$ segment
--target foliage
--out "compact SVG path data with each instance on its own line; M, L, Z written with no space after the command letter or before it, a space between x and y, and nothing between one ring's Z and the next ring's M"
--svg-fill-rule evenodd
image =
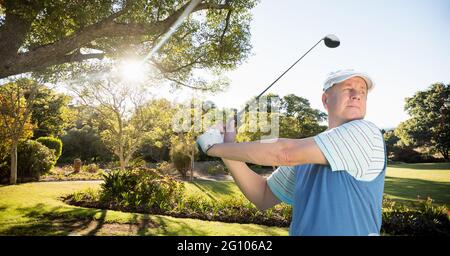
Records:
M395 135L394 130L384 131L383 135L386 147L386 153L389 159L393 158L394 156L394 152L397 148L397 142L400 141L400 138L399 138Z
M191 169L192 156L189 154L192 150L192 146L193 147L191 144L181 140L176 140L172 145L170 150L170 154L171 160L177 170L182 176L185 180L187 176L187 172Z
M26 79L21 79L16 81L0 85L0 138L2 142L0 147L4 147L3 151L8 151L11 144L16 138L19 140L25 140L33 136L33 125L31 121L30 111L31 107L31 102L27 100L26 96L30 97L31 91L35 92L38 86L34 81Z
M168 176L163 175L154 169L150 169L140 168L142 169L122 170L115 171L104 175L104 183L102 184L101 201L111 205L126 209L133 209L141 211L145 210L160 211L166 211L171 209L181 201L184 188L183 183L178 182Z
M74 172L73 165L67 165L60 167L54 167L47 173L41 176L39 180L42 181L62 181L85 180L102 180L106 170L101 169L95 164L90 164L88 165L83 165L80 172Z
M207 167L207 173L211 175L222 174L227 173L227 168L220 162L215 162L215 163Z
M75 158L79 158L86 162L90 163L95 162L108 162L112 160L112 154L106 147L100 138L100 134L97 128L94 128L88 125L85 125L80 128L75 127L69 130L63 135L61 139L64 146L62 152L61 158L59 160L60 163L72 163Z
M60 139L53 137L40 137L35 141L39 142L50 149L54 150L54 154L57 161L58 160L62 153L62 142Z
M431 149L432 153L439 152L445 159L449 160L450 140L450 85L446 85L442 83L435 83L426 90L417 92L414 96L406 99L405 109L411 117L411 118L401 123L394 132L400 138L405 145L415 147L427 147Z
M156 169L158 170L165 175L167 175L171 173L174 168L173 164L169 162L165 161L158 163Z
M243 197L228 197L218 200L209 200L200 196L187 196L182 203L178 205L175 211L177 214L174 216L183 217L192 217L204 220L209 220L236 223L251 223L264 225L285 227L289 225L291 218L292 207L285 204L278 205L271 209L264 211L260 211L251 203Z
M243 117L242 124L238 131L237 138L238 141L252 141L261 140L265 136L272 136L268 134L279 132L274 137L291 138L303 138L313 136L323 131L327 128L319 124L326 119L326 114L318 110L311 108L309 101L307 99L291 94L285 96L281 98L277 95L269 94L260 98L257 106L253 101L248 102L246 106L246 112ZM279 125L271 123L278 118ZM274 131L273 129L279 129Z
M99 81L81 83L72 85L72 89L78 96L81 101L82 106L88 109L96 115L93 119L93 125L99 129L102 141L107 148L117 156L120 164L120 168L124 169L128 166L128 162L134 157L139 156L137 152L141 149L144 143L149 143L154 146L164 147L170 140L171 133L170 124L170 119L174 111L169 101L161 99L159 100L148 100L148 88L140 85L130 84L122 81L108 80L103 80Z
M36 96L43 87L42 85L31 79L23 78L0 86L0 139L4 142L4 146L0 146L0 153L6 149L10 155L10 163L11 168L10 175L10 184L15 184L17 181L17 146L20 141L32 136L32 129L33 127L30 121L31 113ZM5 163L0 163L0 165L5 166Z
M436 206L432 204L432 199L428 198L420 203L419 204L417 209L412 209L403 205L397 206L395 202L387 198L382 201L384 206L382 215L383 219L382 232L392 235L430 236L450 236L450 218L448 214L448 208L445 206Z
M81 170L85 172L94 173L98 172L101 169L94 163L86 165L84 165L82 166Z
M35 126L33 130L34 138L49 136L54 136L54 137L62 135L64 128L72 121L70 116L71 112L67 106L70 100L70 97L66 95L57 93L53 90L44 86L36 95L31 114L31 121Z
M54 150L52 150L40 143L32 140L22 142L18 144L18 170L17 177L23 181L30 180L28 179L37 180L41 177L39 176L49 172L56 162L56 158L54 154ZM4 171L10 169L9 163L3 166L4 170L0 173L3 175L8 175L9 177L9 172ZM3 176L0 180L4 180L7 178Z
M137 55L142 58L154 50L153 57L148 59L158 72L157 77L166 79L176 86L188 86L197 88L214 90L224 85L220 79L209 83L204 79L193 78L195 70L203 69L219 74L218 70L234 68L246 58L250 51L250 26L251 16L250 9L256 5L256 1L241 0L227 1L202 1L174 32L172 36L156 51L155 46L166 32L172 31L174 22L179 18L190 1L148 1L144 0L130 1L68 1L46 0L29 3L14 1L6 1L2 5L5 11L4 20L1 24L0 37L7 38L0 43L0 78L32 71L37 72L49 81L70 78L71 71L78 70L86 71L91 70L93 65L102 66L104 58L117 59L130 55ZM2 34L14 31L14 37ZM79 74L73 74L75 79L80 79Z
M174 135L171 125L172 125L172 118L175 113L175 107L170 102L165 99L155 99L146 103L143 108L147 111L148 122L150 123L151 127L146 135L142 140L141 146L137 149L136 154L143 157L146 161L151 162L167 161L171 158L169 154L171 143L171 139Z
M18 145L18 154L19 158L18 165L18 177L26 177L39 178L43 174L47 173L55 165L56 159L54 152L42 144L36 141L29 140Z

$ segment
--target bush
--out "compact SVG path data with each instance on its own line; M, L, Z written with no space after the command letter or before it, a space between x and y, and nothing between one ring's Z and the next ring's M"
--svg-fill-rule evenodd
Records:
M19 143L18 148L18 178L29 178L38 179L41 175L49 172L56 162L56 158L53 151L39 142L30 140L23 142Z
M174 167L172 163L165 161L158 163L156 169L160 171L161 173L166 174L171 174L171 173L174 169Z
M101 169L97 166L97 165L93 163L94 164L84 165L83 165L81 169L83 172L96 173Z
M170 152L171 161L172 161L175 167L179 172L182 175L183 179L186 179L188 170L190 170L191 161L191 157L186 153L190 151L188 151L187 146L182 143L177 143L179 144L174 144L171 149Z
M56 158L56 161L61 156L62 152L62 142L60 139L52 137L41 137L36 140L38 142L39 142L50 149L54 150L54 154Z
M20 142L17 148L17 153L18 157L17 162L17 177L19 182L23 182L29 180L37 180L42 175L49 172L54 165L56 160L55 159L54 150L52 150L40 143L32 140L29 140L24 142ZM8 183L9 181L11 165L11 156L9 152L1 155L0 158L0 183Z
M167 176L162 175L161 173L154 169L140 168L142 169L124 170L118 170L104 175L104 182L102 185L101 198L101 202L110 206L116 207L127 210L134 210L139 212L146 211L158 212L171 210L177 205L182 198L184 190L184 184L177 181Z
M247 200L242 197L234 198L226 198L218 200L211 200L202 196L194 195L185 197L181 196L182 188L179 194L169 202L163 202L163 198L156 205L172 206L151 208L129 203L128 207L124 207L125 203L116 203L121 200L117 197L115 203L111 202L108 204L100 203L101 197L105 198L104 192L99 194L94 191L80 192L75 193L66 198L66 202L79 206L88 207L104 208L162 214L178 217L227 222L234 223L251 223L272 226L288 227L291 220L292 207L285 204L280 204L271 209L264 211L260 211ZM433 236L437 235L450 236L450 220L448 214L448 208L445 206L434 206L430 198L421 202L416 208L409 208L403 204L397 205L397 203L386 197L383 200L382 227L380 233L390 235ZM124 184L136 184L137 181L127 175L127 179L122 179L122 185L117 182L114 186L117 190L110 193L119 194L122 200L133 198L132 202L137 202L130 193L126 193L128 188L137 186L123 185ZM112 179L110 181L104 183L112 183Z
M213 162L215 163L207 167L207 173L210 175L224 174L227 173L227 169L222 163L218 162Z
M388 199L384 199L382 216L383 220L382 227L382 233L386 233L392 235L430 236L434 236L438 235L443 236L450 236L450 220L448 214L448 210L446 206L436 206L432 204L432 199L428 198L427 200L420 202L416 209L412 209L402 205L396 207L396 203Z
M63 135L61 139L64 145L61 158L59 159L59 163L73 163L74 158L79 158L88 163L108 163L114 159L114 155L105 145L102 141L100 137L99 132L97 128L93 128L85 124L81 129L73 128L67 131L65 135Z
M422 154L409 147L396 147L392 149L392 155L391 160L396 161L398 161L408 163L419 163L424 161Z

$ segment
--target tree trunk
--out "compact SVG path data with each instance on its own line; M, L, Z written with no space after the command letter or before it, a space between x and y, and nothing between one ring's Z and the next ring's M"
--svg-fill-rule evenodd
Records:
M192 150L191 158L189 159L191 159L190 170L190 180L192 183L193 179L194 174L193 176L194 164L194 150Z
M442 152L441 152L445 160L448 161L449 159L449 152L448 151L444 151Z
M17 143L18 145L17 141L14 141L11 148L11 167L10 180L10 184L12 185L17 183Z
M126 164L126 163L124 159L122 150L120 150L119 158L120 164L120 166L121 170L125 170Z

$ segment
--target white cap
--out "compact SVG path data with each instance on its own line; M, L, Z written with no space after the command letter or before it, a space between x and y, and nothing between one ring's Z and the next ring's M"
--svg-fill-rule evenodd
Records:
M368 90L369 91L374 88L374 84L370 77L366 74L361 72L356 71L352 69L342 69L344 70L339 70L335 72L331 72L328 76L324 83L323 87L323 91L325 91L331 87L335 84L342 82L352 77L358 76L365 80Z

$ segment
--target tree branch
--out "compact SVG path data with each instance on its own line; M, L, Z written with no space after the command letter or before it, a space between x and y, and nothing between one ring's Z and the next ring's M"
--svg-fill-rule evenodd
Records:
M160 35L168 31L185 10L189 3L188 3L163 20L152 24L136 23L119 23L114 20L127 12L127 7L116 13L112 14L103 20L95 24L90 25L71 35L53 43L41 46L27 52L19 54L14 59L14 63L6 63L0 59L0 78L8 76L37 70L54 65L64 63L64 61L71 62L84 60L90 57L95 58L100 57L97 55L86 55L83 57L79 56L71 59L67 54L86 45L96 39L105 37L140 36L153 34ZM230 4L199 3L193 10L193 12L208 9L230 9ZM58 61L52 61L53 58L58 59ZM43 61L47 59L51 59L48 61Z
M169 77L165 74L163 74L164 78L166 78L166 79L175 83L191 89L197 90L201 90L203 91L208 89L206 88L191 86L180 81L174 78Z
M174 73L179 71L185 68L198 64L202 63L203 62L198 60L205 56L203 54L199 56L192 61L184 65L171 69L164 67L159 63L153 60L152 61L156 67L162 71L164 73Z

